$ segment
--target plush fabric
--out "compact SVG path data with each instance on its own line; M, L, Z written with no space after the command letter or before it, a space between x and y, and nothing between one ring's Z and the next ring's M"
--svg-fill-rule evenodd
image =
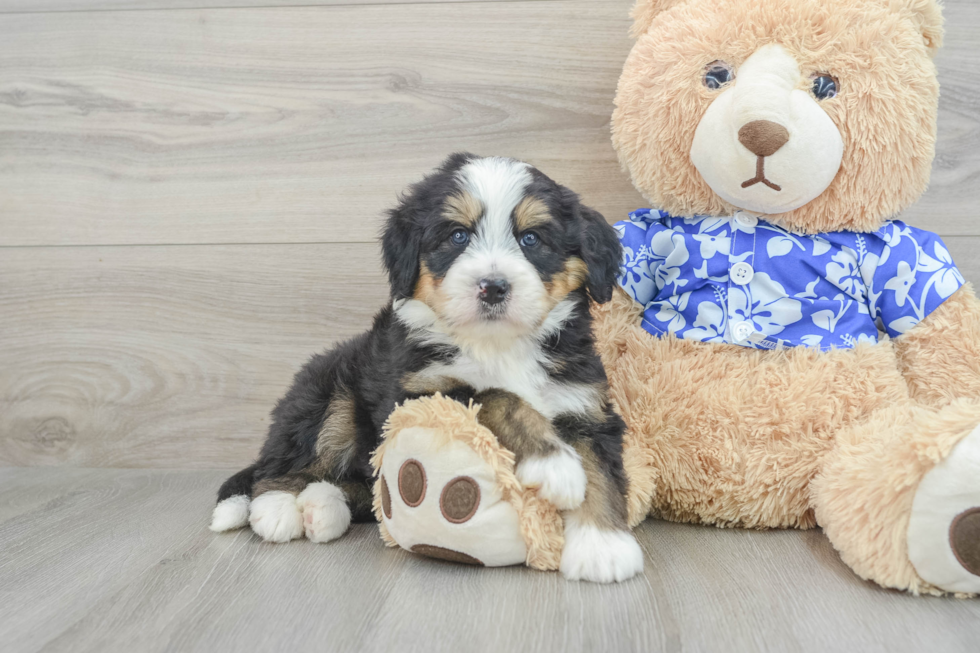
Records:
M980 556L980 542L972 542L980 496L980 303L932 236L891 221L927 187L933 155L938 87L932 59L943 38L940 5L930 0L639 0L634 10L634 45L619 80L612 141L635 185L660 212L621 226L643 231L627 242L623 276L639 271L607 305L593 308L598 346L609 377L611 393L628 426L624 447L631 525L650 517L728 527L769 528L821 526L843 559L862 578L915 593L971 595L980 592L980 579L970 567ZM793 347L768 350L734 345L729 337L697 338L711 323L701 306L725 307L737 263L754 254L753 272L783 274L796 300L801 286L831 300L854 300L865 327L842 348ZM711 225L741 233L728 217L747 212L802 246L811 260L785 258L777 236L742 250L730 240L717 270L710 265L726 244L706 233ZM816 183L832 161L818 152L809 168L805 149L823 147L798 121L817 108L829 119L844 148L833 180ZM841 288L842 277L811 258L822 238L854 263L856 284ZM772 269L758 267L760 246ZM707 149L698 145L698 132L710 135ZM820 328L818 310L804 327ZM758 210L766 205L794 207L783 211ZM670 328L677 315L686 327ZM705 287L712 296L694 296Z
M533 568L544 570L558 570L563 542L561 518L553 506L536 496L533 490L523 488L515 476L513 454L500 446L493 434L477 422L478 406L466 407L438 394L407 402L389 416L383 434L383 441L371 459L375 471L374 512L379 522L382 536L388 546L400 546L424 555L493 566L524 563ZM452 492L456 478L479 494L475 508L455 514ZM412 475L425 479L414 483L409 503L400 496L399 479L403 467L420 469Z
M639 0L634 10L636 42L624 66L616 96L612 130L614 147L638 191L654 206L676 216L731 215L736 208L715 194L689 158L696 129L716 95L699 82L706 64L722 59L737 68L763 45L777 43L800 62L802 90L810 73L829 72L841 81L841 94L820 104L840 131L844 148L840 169L827 191L800 208L769 219L796 231L815 233L839 230L872 231L916 200L928 185L934 150L938 89L932 54L941 42L941 18L936 3L916 0L727 0L722 4L709 0Z

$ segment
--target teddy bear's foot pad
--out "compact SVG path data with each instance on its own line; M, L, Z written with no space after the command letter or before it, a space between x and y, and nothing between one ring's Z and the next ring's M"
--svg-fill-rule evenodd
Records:
M484 566L484 563L476 558L464 553L437 546L422 544L417 544L411 547L412 552L428 557L447 561L451 562L467 564L477 566Z
M579 524L574 515L567 515L565 521L565 545L561 555L560 570L568 580L583 580L601 583L621 582L630 578L643 571L643 558L642 551L633 534L629 531L607 530L588 524Z
M959 563L968 571L975 575L980 576L980 506L963 512L955 518L950 530L950 544Z
M922 579L948 592L980 593L980 426L955 446L948 457L927 473L920 483L913 501L908 530L908 547L909 559Z

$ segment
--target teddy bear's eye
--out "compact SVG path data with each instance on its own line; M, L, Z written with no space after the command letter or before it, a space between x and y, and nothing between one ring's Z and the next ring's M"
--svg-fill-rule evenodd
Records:
M706 66L703 81L704 85L709 89L716 90L729 83L733 80L735 76L733 68L727 63L720 60L716 60Z
M823 100L833 98L838 94L839 86L838 80L834 76L823 74L817 74L812 77L812 94L819 100Z

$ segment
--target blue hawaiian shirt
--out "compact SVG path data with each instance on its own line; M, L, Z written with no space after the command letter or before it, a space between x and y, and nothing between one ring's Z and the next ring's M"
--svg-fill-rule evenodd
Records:
M732 217L675 218L659 210L641 209L630 214L630 220L615 224L625 252L619 283L644 308L642 327L658 337L669 333L688 340L735 344L751 348L774 349L783 347L850 348L861 342L876 343L882 333L894 337L911 329L965 283L939 236L893 220L874 233L837 232L814 235L798 235L739 211Z

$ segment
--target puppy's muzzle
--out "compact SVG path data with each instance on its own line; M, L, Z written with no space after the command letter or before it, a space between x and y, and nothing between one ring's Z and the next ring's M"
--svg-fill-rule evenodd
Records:
M490 306L499 304L506 299L510 291L510 286L506 279L499 278L484 279L479 282L479 299L485 304Z

